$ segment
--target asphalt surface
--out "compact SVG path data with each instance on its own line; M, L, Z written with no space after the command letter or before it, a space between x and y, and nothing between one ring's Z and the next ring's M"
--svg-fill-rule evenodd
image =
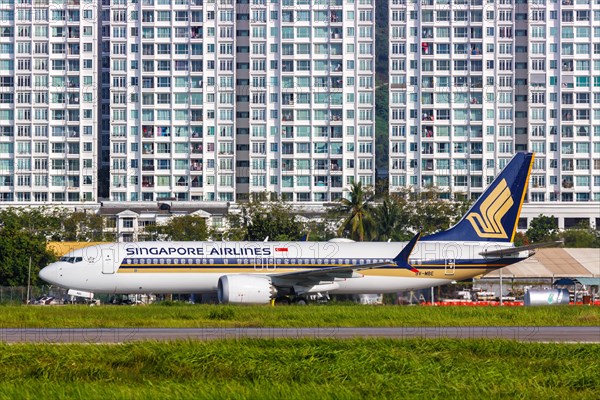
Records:
M434 327L360 328L200 328L196 329L142 328L88 329L56 329L46 328L0 329L0 342L5 343L124 343L145 340L167 341L176 340L209 340L255 338L264 339L287 338L333 338L337 339L352 338L391 338L398 339L421 338L433 339L437 338L470 339L482 338L493 339L507 339L528 342L563 342L600 343L600 326L594 327Z

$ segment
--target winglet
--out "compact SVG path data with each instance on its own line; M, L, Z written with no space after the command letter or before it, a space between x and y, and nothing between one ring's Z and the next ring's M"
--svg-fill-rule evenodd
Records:
M393 260L399 267L407 269L413 272L420 272L410 264L408 260L416 244L421 236L421 232L418 232L402 250Z

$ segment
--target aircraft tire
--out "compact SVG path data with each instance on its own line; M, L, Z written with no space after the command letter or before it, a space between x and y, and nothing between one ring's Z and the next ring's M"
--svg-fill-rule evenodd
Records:
M300 306L304 306L308 305L308 303L307 299L303 298L299 298L296 300L296 304Z
M275 299L275 304L278 305L290 305L291 303L290 299L287 297L279 297Z

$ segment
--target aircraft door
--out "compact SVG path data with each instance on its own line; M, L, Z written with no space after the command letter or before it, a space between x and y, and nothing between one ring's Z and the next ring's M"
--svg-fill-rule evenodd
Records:
M454 275L455 273L455 259L447 259L445 265L445 275Z
M102 262L102 273L105 274L112 274L115 272L114 257L114 250L112 249L103 249L101 250Z

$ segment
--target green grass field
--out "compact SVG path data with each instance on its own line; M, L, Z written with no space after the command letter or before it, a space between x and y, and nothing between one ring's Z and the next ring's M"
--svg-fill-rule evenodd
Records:
M592 306L510 307L446 307L341 305L279 306L246 306L192 305L171 303L171 305L129 306L22 306L0 306L0 328L48 327L59 328L75 328L152 327L156 328L231 327L368 327L433 326L600 326L600 307Z
M33 398L45 399L100 398L120 399L177 398L253 398L262 399L361 398L491 398L542 399L558 398L597 399L600 388L600 345L522 343L497 340L394 340L384 339L356 340L277 339L273 340L241 340L198 342L149 342L120 345L0 345L0 399Z

